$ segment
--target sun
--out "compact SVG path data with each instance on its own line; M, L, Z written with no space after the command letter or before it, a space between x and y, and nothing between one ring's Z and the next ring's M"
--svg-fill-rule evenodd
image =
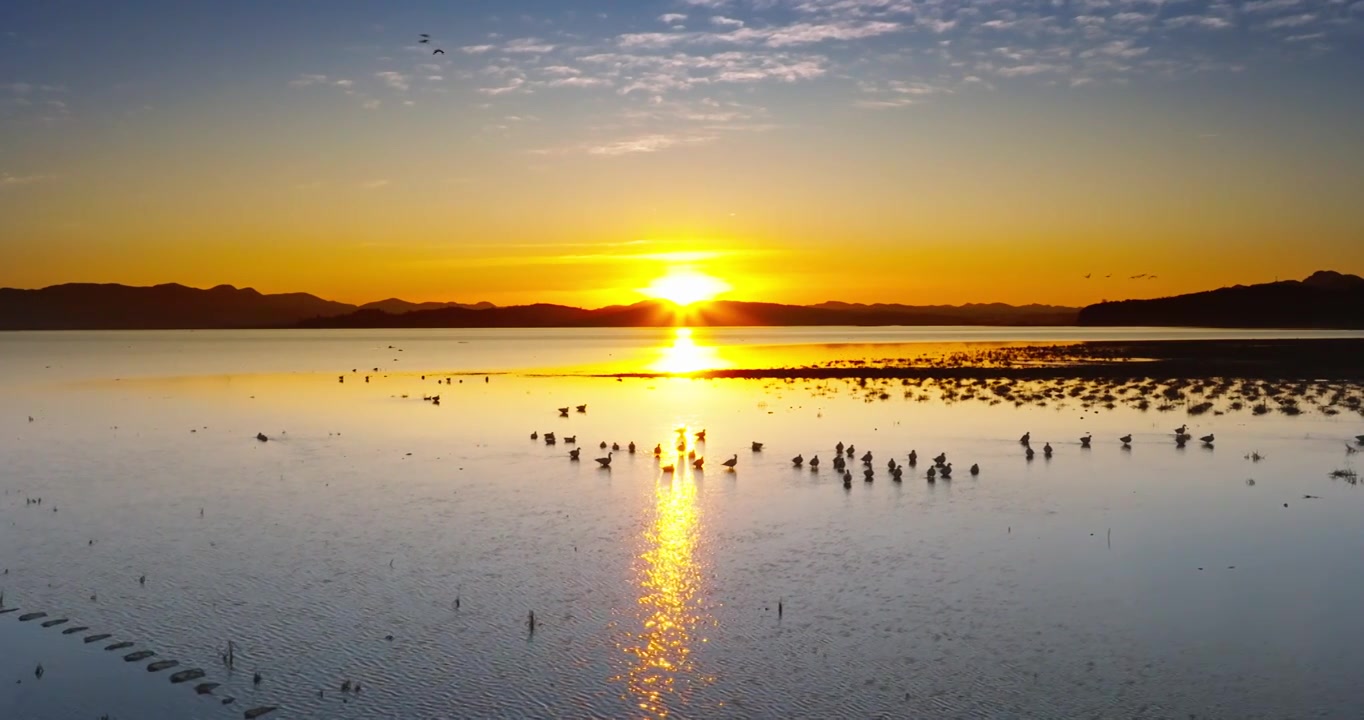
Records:
M669 301L679 306L686 306L699 302L713 299L718 295L731 289L730 285L719 279L691 268L677 268L656 279L647 287L640 291L647 296Z

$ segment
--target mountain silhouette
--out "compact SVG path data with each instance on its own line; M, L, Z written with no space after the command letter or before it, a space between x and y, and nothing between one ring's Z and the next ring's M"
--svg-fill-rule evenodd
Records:
M176 284L136 287L117 284L72 283L31 290L0 288L0 330L117 329L214 329L291 327L306 319L347 314L359 310L356 305L326 300L307 293L263 294L253 289L221 285L206 290ZM442 307L442 303L416 304L398 300L388 300L373 304L401 311L429 306Z
M695 326L952 325L1073 325L1076 317L1076 309L1050 306L934 306L925 308L897 305L826 304L822 306L802 306L752 302L718 301L702 304L679 315L668 302L646 301L630 305L588 309L546 304L475 309L452 307L396 314L373 310L363 310L346 315L319 317L300 323L305 328L444 328L467 327L629 327L674 326L685 320L685 324Z
M1364 278L1331 271L1319 271L1301 281L1283 281L1245 286L1241 285L1203 292L1156 299L1105 302L1083 308L1079 314L1078 323L1087 326L1165 326L1255 328L1364 328Z

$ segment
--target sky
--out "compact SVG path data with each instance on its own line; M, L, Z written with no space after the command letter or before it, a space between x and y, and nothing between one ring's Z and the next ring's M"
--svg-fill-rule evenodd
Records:
M783 302L1038 303L1075 305L1306 276L1317 269L1364 272L1364 0L671 0L627 3L590 0L196 1L15 0L0 4L0 286L37 287L71 281L252 286L264 292L304 291L351 303L382 299L563 303L590 306L638 301L662 279L703 278L727 298Z

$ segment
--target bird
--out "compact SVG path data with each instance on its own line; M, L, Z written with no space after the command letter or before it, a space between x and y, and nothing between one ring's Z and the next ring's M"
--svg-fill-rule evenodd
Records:
M661 443L656 445L654 449L653 453L655 457L660 457L662 452L661 447Z
M973 476L979 475L980 469L978 464L973 464L969 470L970 474Z
M565 436L564 441L567 444L576 444L576 435L572 436Z
M567 417L569 412L570 408L566 407L558 408L558 410L560 417Z
M1092 273L1088 273L1083 276L1086 280L1090 279Z
M587 409L587 405L585 404L575 406L578 413L586 413Z
M887 465L887 469L893 472L897 466L896 462L893 458L888 461Z
M751 450L755 452L761 451L763 447L764 443L753 441L755 442L751 442Z
M855 454L855 447L850 444L847 448L846 453L847 457L852 458Z
M1215 437L1213 433L1200 437L1200 441L1206 445L1210 445L1214 443Z
M1187 429L1187 425L1185 424L1174 430L1174 435L1182 435L1186 433Z
M866 467L864 470L864 482L873 482L874 478L874 469L870 467Z
M578 461L579 459L580 448L575 448L569 451L569 457L571 461Z
M947 463L941 466L940 473L943 479L950 479L951 474L952 470L952 463Z
M256 435L256 439L261 442L266 442L270 439L263 433L259 433Z
M40 662L35 669L34 673L36 678L41 679L45 672L45 670Z
M911 450L908 456L908 463L911 468L917 465L917 454L916 450Z
M844 445L840 440L835 447L837 454L842 455L844 451Z
M1030 432L1025 432L1025 434L1021 437L1019 441L1021 445L1028 445L1030 442Z
M864 464L869 465L873 462L873 454L869 451L863 455L861 459Z
M636 444L632 441L628 443L627 449L629 454L634 454L636 451Z
M618 443L612 442L611 447L612 451L619 451L620 447Z
M557 441L555 437L554 433L546 433L544 436L544 441L546 445L555 445Z
M677 446L677 450L680 452L686 449L686 443L684 439L679 439Z
M926 478L929 483L934 483L936 478L936 471L934 467L930 467L927 472Z
M607 448L607 444L604 440L600 442L599 447L601 449L605 449Z
M436 48L433 52L432 54L435 55L441 54L445 54L445 50L438 48Z
M1035 457L1035 451L1030 447L1025 447L1025 453L1026 459L1031 460Z
M1132 436L1130 433L1119 438L1123 445L1125 446L1130 444L1132 440Z
M1051 457L1053 450L1048 441L1047 443L1044 444L1043 452L1045 457Z
M733 470L737 463L737 454L734 454L730 459L723 462L722 464L728 469Z
M613 453L608 453L607 457L601 458L596 458L596 462L598 462L601 467L605 468L609 468L612 460Z
M818 469L820 462L818 455L814 455L808 463L812 471Z
M704 456L693 459L692 464L695 470L702 470L705 460Z
M533 431L530 436L531 441L532 440L537 440L539 436L537 431Z
M663 473L670 473L674 472L675 466L671 463L660 468Z
M845 470L843 477L843 486L846 488L851 488L852 482L852 476L850 472Z
M892 470L892 480L897 483L902 482L903 469L899 465Z
M422 44L427 44L430 40L429 35L422 34L418 42Z
M835 470L841 471L846 468L846 462L844 458L841 454L836 454L833 463Z
M1092 435L1088 434L1081 437L1080 441L1082 448L1089 448L1092 439Z
M688 459L693 461L696 457L696 453L694 449L688 452Z
M941 453L933 459L935 464L936 465L940 466L946 462L946 457L945 453Z
M261 685L262 677L259 671L256 671L253 676L253 685L257 686Z
M695 433L695 437L697 441L704 442L706 439L706 430L702 430Z
M797 454L791 461L794 467L802 467L804 460L803 455Z

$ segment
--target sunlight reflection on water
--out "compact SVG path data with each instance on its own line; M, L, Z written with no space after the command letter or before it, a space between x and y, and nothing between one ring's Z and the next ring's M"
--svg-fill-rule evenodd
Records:
M663 345L658 348L659 358L647 368L652 372L675 374L683 374L711 370L725 369L732 366L720 353L718 347L697 344L692 328L676 328L671 345Z

